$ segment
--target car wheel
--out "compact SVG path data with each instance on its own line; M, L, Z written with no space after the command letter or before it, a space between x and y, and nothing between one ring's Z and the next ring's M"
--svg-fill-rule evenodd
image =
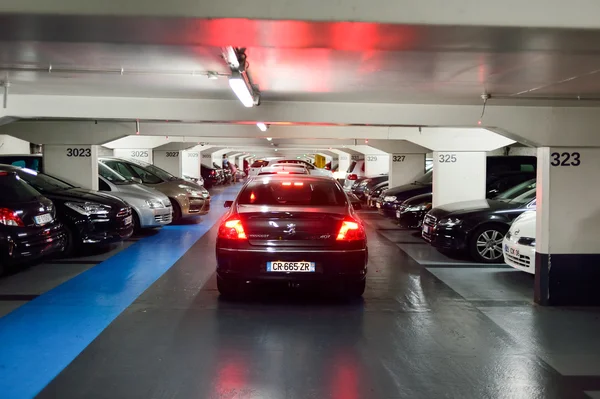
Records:
M172 223L173 222L179 222L182 217L182 213L181 208L176 200L172 199L170 199L172 205L173 211Z
M469 244L469 251L472 258L476 261L482 263L499 263L503 262L502 243L504 237L508 230L508 227L500 224L495 224L491 225L484 225L475 230L471 237Z
M63 254L65 257L69 257L75 254L77 248L78 240L76 235L73 229L67 225L63 225L65 229L66 235L65 244Z
M218 276L217 277L217 288L219 292L222 296L227 298L234 297L240 294L240 290L238 289L239 285L236 281L226 280Z
M134 210L132 213L132 219L134 235L135 233L139 233L142 227L141 226L140 219L138 215Z
M355 298L360 297L362 296L365 290L366 286L366 279L362 279L361 281L353 282L346 284L345 290L345 294L349 297Z

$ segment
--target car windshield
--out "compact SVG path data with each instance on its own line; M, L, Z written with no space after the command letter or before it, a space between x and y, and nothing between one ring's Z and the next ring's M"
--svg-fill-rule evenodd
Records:
M346 204L346 197L343 191L334 181L284 180L258 179L249 183L240 194L238 198L238 204L245 205L276 205L299 206L342 206Z
M422 177L418 178L415 182L415 184L428 185L432 183L433 174L433 170L431 170L423 175Z
M42 193L47 192L52 192L68 190L76 187L63 181L57 179L49 175L39 173L30 169L23 168L17 171L18 176L21 178L38 191Z
M114 184L131 184L132 182L111 169L107 166L102 163L98 163L98 172L100 176L104 178L110 182Z
M519 196L529 192L533 189L535 192L536 183L536 179L533 179L526 181L515 186L501 193L493 199L507 202L511 202Z
M352 173L357 163L357 161L352 161L349 166L346 172L347 173Z
M147 170L164 181L169 181L178 180L178 178L168 172L149 163L137 160L131 162Z
M529 204L532 200L536 198L536 189L534 188L530 190L517 196L509 201L508 200L509 203L522 206L523 205Z

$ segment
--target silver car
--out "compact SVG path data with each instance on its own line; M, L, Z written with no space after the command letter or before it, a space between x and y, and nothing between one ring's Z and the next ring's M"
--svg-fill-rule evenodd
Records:
M173 210L169 198L162 193L152 188L150 188L127 179L100 162L98 163L99 185L99 190L105 192L110 192L110 194L121 199L131 206L133 213L133 218L134 228L149 228L160 227L171 223Z

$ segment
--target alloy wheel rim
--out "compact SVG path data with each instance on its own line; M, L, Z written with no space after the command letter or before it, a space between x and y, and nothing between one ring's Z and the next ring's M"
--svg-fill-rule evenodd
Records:
M505 235L496 230L486 230L480 234L476 242L478 254L485 259L490 260L496 260L502 256L502 242Z

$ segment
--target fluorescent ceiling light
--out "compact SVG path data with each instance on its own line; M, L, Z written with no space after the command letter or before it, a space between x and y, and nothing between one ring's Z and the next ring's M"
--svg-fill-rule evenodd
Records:
M237 73L231 75L229 79L229 83L231 88L238 98L242 103L246 107L253 107L254 103L253 95L248 86L241 75L242 74Z
M259 129L264 132L267 131L268 128L266 124L262 122L259 122L256 124Z
M228 46L223 48L223 55L226 61L230 66L233 69L239 69L240 66L236 51L235 50L232 46Z

